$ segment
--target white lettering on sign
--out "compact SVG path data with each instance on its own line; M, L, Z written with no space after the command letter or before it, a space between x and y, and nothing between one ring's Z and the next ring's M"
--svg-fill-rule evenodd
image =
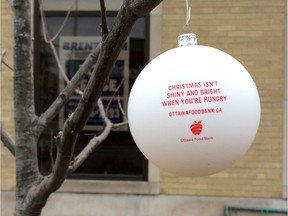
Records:
M105 86L103 90L105 92L106 91L115 92L117 89L117 80L113 79L110 79L106 85Z
M96 48L99 43L95 42L86 42L75 41L71 42L64 42L62 46L63 51L64 50L79 51L83 51L92 50Z

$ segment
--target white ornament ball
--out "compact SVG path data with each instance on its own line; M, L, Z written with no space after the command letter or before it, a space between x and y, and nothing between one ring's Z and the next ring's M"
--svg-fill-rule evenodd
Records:
M138 147L148 159L163 170L183 176L204 176L216 173L230 166L245 154L255 138L258 129L260 118L260 102L258 92L254 82L244 66L231 56L224 52L214 48L198 45L175 48L160 55L150 62L143 70L137 78L131 90L128 103L128 117L131 133Z

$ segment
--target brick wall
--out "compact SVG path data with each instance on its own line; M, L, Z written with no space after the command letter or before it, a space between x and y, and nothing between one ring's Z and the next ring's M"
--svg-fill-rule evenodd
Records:
M1 120L3 125L12 136L14 134L13 111L13 72L9 68L2 64L1 69ZM1 0L1 47L1 51L6 50L6 54L4 57L4 61L13 68L13 25L12 12L6 0ZM1 142L1 190L10 190L15 188L16 177L15 176L15 161L14 157L12 157L10 152L4 147Z
M256 138L252 146L244 157L230 168L220 173L205 178L181 178L168 173L162 173L161 186L161 192L165 194L183 194L220 196L265 197L281 197L282 159L283 132L282 127L282 104L283 100L284 58L285 4L285 0L257 0L253 1L245 0L190 0L191 14L191 22L192 31L197 34L199 44L211 46L222 50L230 54L240 61L250 73L257 85L261 100L262 113L260 127ZM177 37L181 31L186 19L186 10L185 1L164 0L163 5L163 51L176 47L177 43Z

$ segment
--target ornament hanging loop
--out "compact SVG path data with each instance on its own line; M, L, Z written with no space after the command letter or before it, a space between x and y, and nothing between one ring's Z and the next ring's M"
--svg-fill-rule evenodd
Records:
M189 6L188 1L190 0L186 0L186 22L182 29L182 31L181 35L178 36L178 47L192 45L197 45L197 39L196 34L192 33L192 30L190 25L191 13L191 8Z
M182 34L187 33L192 33L192 30L190 25L191 13L191 7L190 9L188 1L190 0L185 0L186 2L186 22L182 29Z
M191 8L189 7L188 0L186 0L186 26L189 26L190 24L191 12Z

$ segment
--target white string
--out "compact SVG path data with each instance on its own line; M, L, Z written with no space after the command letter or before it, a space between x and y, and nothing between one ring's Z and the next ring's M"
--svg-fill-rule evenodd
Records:
M186 12L187 10L186 19L186 26L189 26L189 24L191 16L190 17L191 13L191 9L188 4L188 0L186 0Z
M186 0L186 22L182 29L181 33L178 37L178 47L184 46L197 45L197 38L196 34L193 33L190 24L191 13L191 9L189 6L189 0Z

